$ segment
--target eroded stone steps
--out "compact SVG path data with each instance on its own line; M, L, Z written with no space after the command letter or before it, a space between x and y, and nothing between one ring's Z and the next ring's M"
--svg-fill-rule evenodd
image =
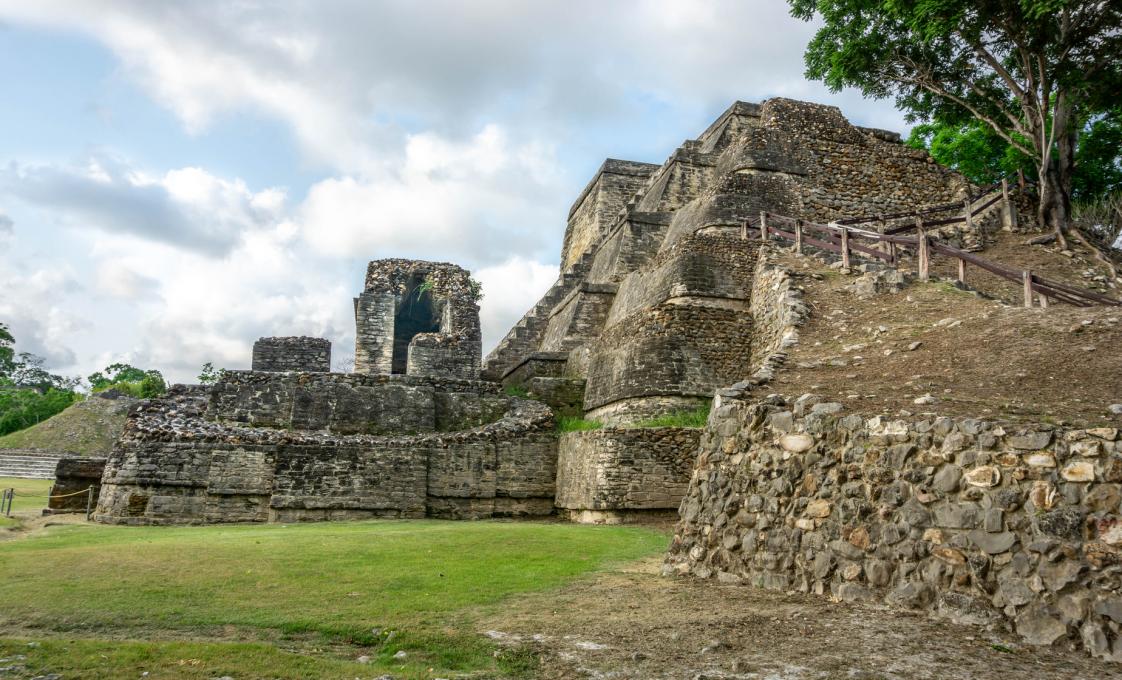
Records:
M39 479L53 479L58 459L62 457L62 454L8 454L0 453L0 477L32 478Z
M595 254L593 249L586 253L560 275L555 283L524 317L515 324L508 333L489 354L485 362L484 376L496 379L508 368L539 347L547 326L550 313L586 277Z

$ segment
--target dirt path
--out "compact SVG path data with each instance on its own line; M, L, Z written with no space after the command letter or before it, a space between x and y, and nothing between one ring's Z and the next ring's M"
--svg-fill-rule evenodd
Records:
M659 557L557 591L519 599L504 611L485 621L483 631L503 644L532 646L543 656L543 679L595 678L699 680L725 678L762 679L842 678L961 679L988 677L1021 678L1122 678L1122 668L1095 661L1080 652L1024 646L1011 634L938 621L904 611L834 602L823 598L658 576Z

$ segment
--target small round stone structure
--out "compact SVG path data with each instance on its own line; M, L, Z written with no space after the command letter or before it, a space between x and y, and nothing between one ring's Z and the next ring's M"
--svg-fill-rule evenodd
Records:
M291 336L287 337L263 337L254 342L252 358L252 370L268 372L288 372L292 371L315 372L329 372L331 361L331 343L327 339L304 336Z

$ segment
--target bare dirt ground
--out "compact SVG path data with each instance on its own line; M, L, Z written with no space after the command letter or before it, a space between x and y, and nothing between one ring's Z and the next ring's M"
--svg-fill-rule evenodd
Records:
M1014 269L1029 270L1040 276L1117 299L1122 298L1122 281L1113 278L1109 269L1095 259L1092 253L1073 238L1068 238L1068 249L1064 250L1054 244L1031 246L1025 242L1041 233L1014 233L999 231L985 237L985 249L977 255ZM1013 305L1023 305L1023 292L1020 286L982 270L968 266L966 274L967 284L972 288ZM931 263L932 272L947 279L954 279L957 275L957 261L937 254Z
M805 298L812 311L786 366L764 390L795 396L806 393L819 394L844 404L849 412L869 414L926 413L1015 420L1022 419L1076 425L1122 425L1122 417L1109 412L1109 405L1122 403L1122 307L1076 308L1064 305L1027 309L960 290L946 281L909 285L903 291L861 299L849 288L857 276L841 274L816 257L785 255L782 261L800 276ZM982 253L991 258L1001 253Z
M484 622L481 631L503 644L533 647L542 657L542 679L602 678L642 679L763 679L786 680L820 678L895 679L1042 678L1122 678L1122 670L1076 651L1025 646L1013 634L939 621L905 611L829 601L825 598L659 576L660 557L608 571L559 591L520 598Z

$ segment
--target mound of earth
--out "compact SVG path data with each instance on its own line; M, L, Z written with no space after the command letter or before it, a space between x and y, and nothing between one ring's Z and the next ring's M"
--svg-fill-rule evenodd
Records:
M94 395L69 407L56 415L34 426L0 437L0 449L35 449L53 452L67 452L85 455L106 455L110 452L124 425L126 413L137 400L123 396L111 399Z
M844 404L848 412L871 414L922 413L1050 422L1079 426L1122 425L1122 416L1110 408L1122 402L1122 307L1076 308L1064 305L1029 309L956 287L948 276L926 283L908 282L895 291L865 294L855 284L858 274L844 275L817 258L787 254L781 260L796 274L812 312L776 381L762 389L796 395L810 392ZM1046 275L1074 282L1087 262L1061 267L1056 263L1073 259L1056 252L1021 245L988 249L983 256L1008 264L1029 265L1028 259ZM1004 298L1018 295L999 286L995 277L990 296ZM1020 252L1021 263L1009 258L1014 252Z

